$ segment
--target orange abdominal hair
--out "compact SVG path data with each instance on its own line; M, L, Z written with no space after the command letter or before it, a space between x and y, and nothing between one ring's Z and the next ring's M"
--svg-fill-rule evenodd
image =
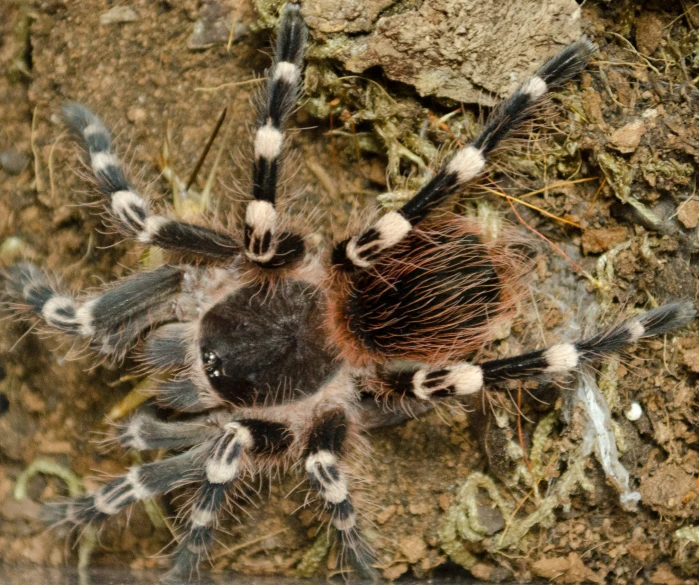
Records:
M353 273L336 271L329 314L333 339L356 364L381 363L397 359L436 363L442 363L468 356L492 338L492 329L498 322L511 316L521 290L519 282L524 271L523 255L515 248L507 234L499 238L489 238L475 220L452 215L443 215L414 230L370 269Z

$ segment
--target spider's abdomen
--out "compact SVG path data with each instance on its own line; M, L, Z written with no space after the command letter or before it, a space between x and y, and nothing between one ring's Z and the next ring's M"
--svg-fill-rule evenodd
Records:
M290 279L274 286L248 285L228 295L207 311L200 323L199 344L201 362L212 389L225 400L239 406L270 405L314 393L338 366L335 353L328 345L323 326L325 311L325 298L314 286L304 282Z
M372 269L357 272L349 275L334 303L335 335L337 342L343 345L351 356L379 362L398 359L435 363L464 358L478 348L489 338L494 322L510 313L514 302L513 288L521 271L520 255L498 240L488 241L477 224L471 220L453 216L412 231L401 243L379 259Z

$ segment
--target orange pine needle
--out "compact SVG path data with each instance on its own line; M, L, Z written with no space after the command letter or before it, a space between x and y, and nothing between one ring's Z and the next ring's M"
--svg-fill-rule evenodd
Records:
M574 180L564 181L546 186L540 189L521 195L522 198L546 192L548 190L586 182L597 180L597 177L590 177Z
M606 184L607 180L607 176L604 176L590 204L587 209L583 215L583 219L588 216L592 209L599 195Z
M518 212L511 198L507 197L508 202L519 221L529 230L535 234L539 238L546 242L558 253L562 256L580 273L597 286L598 286L597 280L574 261L557 245L526 222Z
M577 223L555 215L539 207L524 201L516 197L507 194L503 191L483 186L483 189L493 194L506 198L510 203L514 201L532 209L533 209L546 216L557 221L570 225L579 229L583 229L581 225Z

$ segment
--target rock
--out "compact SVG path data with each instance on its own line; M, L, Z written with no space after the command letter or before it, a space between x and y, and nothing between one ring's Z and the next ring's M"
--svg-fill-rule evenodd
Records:
M5 393L0 393L0 416L4 414L8 411L10 407L10 403L9 399Z
M634 422L640 419L643 414L643 410L638 402L632 402L624 412L625 417L630 421Z
M677 216L680 222L687 228L695 228L699 223L699 200L689 200L681 205L678 210L678 214Z
M623 226L618 227L594 229L587 230L583 233L581 242L584 255L591 254L602 253L625 241L628 236L627 228Z
M40 516L41 505L29 499L25 499L18 501L13 498L8 498L0 507L0 516L9 521L24 520L38 520Z
M146 121L148 116L146 110L142 108L138 107L130 107L127 113L127 119L132 122L136 124L141 123Z
M44 413L46 410L46 403L39 395L31 391L24 384L21 389L21 393L22 401L27 411L33 413Z
M667 518L695 518L699 506L699 502L693 500L685 501L685 496L695 489L695 478L682 467L671 463L662 463L657 468L653 476L642 478L639 488L643 503L651 508L656 512ZM663 438L656 429L655 436L659 443Z
M133 22L139 20L139 15L133 8L126 6L115 6L108 11L100 15L100 24L107 26L108 25L119 23Z
M370 32L375 22L383 10L394 4L394 0L325 0L318 2L304 3L304 19L310 27L324 33L336 33L340 32L347 33Z
M692 349L684 350L683 355L683 360L684 364L688 366L691 371L699 373L699 348L694 348Z
M547 558L536 561L532 564L532 571L538 576L549 579L552 579L559 576L567 571L569 567L568 559L564 557L555 557L553 558Z
M477 506L478 522L485 528L487 536L491 536L503 529L505 525L505 521L500 509L494 506L484 504L479 502Z
M690 22L693 28L699 28L699 5L695 4L685 8L685 15Z
M14 409L10 416L3 416L0 420L0 454L14 461L20 461L31 460L35 455L36 448L34 438L34 434L36 430L36 423L21 409Z
M29 162L29 157L24 153L14 149L10 149L0 154L0 165L4 171L11 175L19 175L27 166Z
M681 579L675 575L669 565L662 563L650 577L649 581L655 585L681 585L685 583L685 580Z
M482 563L477 563L479 564L474 565L470 570L473 576L479 580L487 582L491 581L491 576L494 568L490 565Z
M608 140L615 149L623 153L630 153L635 151L639 144L642 137L645 132L645 123L641 120L635 120L613 132Z
M567 557L557 557L546 559L542 559L532 564L532 571L539 576L548 579L553 580L557 583L579 583L591 581L599 582L597 575L591 570L586 567L580 556L576 553L571 552Z
M409 563L413 564L416 563L426 556L427 548L423 539L420 536L414 535L402 539L399 544L400 549L407 559Z
M390 505L383 510L377 515L376 520L378 524L382 525L395 514L396 510L396 505Z
M316 41L326 41L313 49L318 56L340 60L346 69L359 74L378 64L389 78L414 86L421 96L433 95L460 101L491 106L512 92L551 56L568 44L580 38L580 7L572 0L430 0L418 3L393 3L386 0L319 0L303 4L302 12L306 21L315 32ZM388 4L394 4L390 10L384 8Z
M207 48L216 43L227 43L230 37L231 26L233 26L233 42L237 41L248 33L248 27L240 22L233 23L231 17L233 12L229 3L210 0L202 4L199 15L188 43L188 47L193 50L199 50Z
M592 88L588 88L583 91L582 100L583 109L587 117L593 122L597 124L601 127L605 127L605 124L602 112L602 99L598 92Z
M649 12L642 12L636 22L636 44L639 51L645 55L649 56L653 54L660 44L662 40L663 24L661 20L654 14Z
M389 581L393 581L405 573L408 569L408 565L405 563L399 563L383 570L382 574L385 579Z
M419 503L411 503L408 509L409 509L410 514L415 515L421 515L425 514L429 512L429 506L423 502Z

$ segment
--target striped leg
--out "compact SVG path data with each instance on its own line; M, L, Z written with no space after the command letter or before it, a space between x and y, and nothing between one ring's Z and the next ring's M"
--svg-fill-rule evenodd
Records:
M203 399L199 391L193 382L188 379L177 379L166 381L162 383L155 389L154 394L155 399L161 407L183 412L202 412L209 409L213 406Z
M246 456L263 457L274 457L280 455L287 450L293 438L287 427L278 423L253 419L245 419L228 423L224 427L224 433L207 452L204 462L205 476L194 497L185 528L185 532L176 549L171 576L187 579L197 570L200 561L212 544L214 531L217 525L219 512L224 504L227 492L241 475Z
M82 104L68 103L63 106L63 115L68 126L81 137L90 157L90 163L100 189L108 199L110 212L120 230L144 244L158 246L167 250L204 259L223 261L233 260L240 251L238 243L227 234L200 226L170 219L150 212L148 203L127 181L120 162L112 150L110 133L99 118Z
M41 270L28 262L12 266L7 273L7 294L13 300L22 302L35 312L49 325L68 334L90 338L91 347L103 354L117 358L123 355L135 342L145 329L160 321L175 318L172 301L180 291L184 270L175 267L163 266L151 272L138 273L128 278L102 294L80 301L58 292Z
M399 243L405 236L437 206L457 190L480 174L484 168L487 157L498 144L533 113L532 106L553 87L559 85L581 71L595 50L594 46L586 37L569 46L545 64L493 113L485 127L473 143L458 151L444 167L411 199L400 210L387 213L371 227L359 235L337 244L333 252L333 264L347 271L369 268L383 252Z
M277 228L276 194L283 139L282 129L285 121L295 105L300 89L302 63L307 36L307 29L301 17L299 5L287 4L282 15L278 32L275 60L268 73L267 90L254 143L253 184L253 201L247 205L245 220L245 253L250 260L265 268L276 268L288 265L297 260L304 253L304 243L298 235L286 232L278 233Z
M359 532L355 511L349 494L348 479L342 469L341 460L348 428L348 421L344 410L339 408L324 412L316 418L306 443L305 456L305 466L312 488L318 492L325 502L333 526L342 539L343 547L343 554L348 554L350 563L365 574L372 572L373 553L363 541Z
M215 414L211 413L186 421L169 422L163 421L147 413L138 413L128 422L120 427L118 438L119 443L124 447L128 447L141 451L158 449L181 450L216 440L221 434L221 429L214 421Z
M163 326L151 333L146 340L140 359L148 369L157 370L180 368L187 364L189 347L192 335L191 324L187 323L172 323Z
M572 343L561 343L517 356L475 364L463 363L438 369L420 368L406 369L386 375L383 380L389 391L398 396L409 396L424 400L440 398L465 396L479 392L485 384L512 379L524 379L541 375L571 372L582 363L603 355L616 352L646 337L656 336L691 323L696 318L696 310L691 302L669 304L650 311L639 317L621 324L585 340Z
M133 503L148 499L158 494L166 493L201 479L203 472L200 459L203 448L198 447L179 455L160 461L130 468L127 474L109 482L93 494L79 497L68 501L52 503L45 506L45 519L52 523L66 523L78 526L96 522L101 522L120 512Z

